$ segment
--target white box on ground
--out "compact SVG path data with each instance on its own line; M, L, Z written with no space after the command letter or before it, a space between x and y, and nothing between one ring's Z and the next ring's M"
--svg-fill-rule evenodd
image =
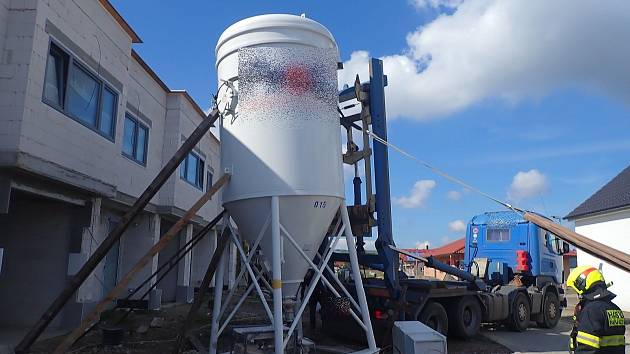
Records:
M393 354L419 354L423 353L440 354L447 354L447 345L445 336L422 323L418 321L395 321L393 329Z

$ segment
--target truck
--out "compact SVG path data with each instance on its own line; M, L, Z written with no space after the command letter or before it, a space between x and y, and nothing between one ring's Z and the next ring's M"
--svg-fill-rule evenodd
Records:
M349 87L340 92L340 104L352 100L357 101L339 108L341 125L348 130L344 162L355 166L354 189L354 205L348 206L353 233L356 237L359 262L364 268L382 272L382 277L363 278L374 331L381 345L390 338L393 322L400 320L419 320L440 333L466 339L477 335L482 323L503 324L516 331L525 331L533 321L540 327L552 328L557 325L566 302L562 285L564 277L562 255L569 251L569 245L556 236L523 218L522 213L516 210L483 213L472 218L467 227L463 262L456 267L440 262L437 258L414 255L396 247L392 232L387 137L384 91L387 82L380 60L372 59L370 63L370 81L362 83L357 75L354 87ZM322 305L321 316L324 329L349 336L361 328L352 325L350 301L335 299L323 289L317 299ZM433 278L409 278L399 268L400 253L419 260L425 265L451 275L451 281ZM371 237L376 228L375 252L366 251L363 246L365 238ZM363 148L353 141L352 128L358 130L363 135ZM354 296L352 279L348 276L343 283L349 295ZM329 262L346 261L348 255L337 251ZM342 110L359 106L361 112L346 116ZM365 184L358 172L358 161L363 161Z
M555 235L524 219L521 214L513 211L487 212L473 217L467 228L465 243L465 263L467 271L485 281L490 287L499 289L517 283L526 288L530 306L522 309L523 303L516 310L520 313L529 312L530 316L539 326L547 328L555 327L560 317L561 306L567 307L562 284L564 279L563 255L569 251L569 245ZM512 329L523 330L527 328L527 323L512 315L510 322Z
M562 254L568 251L568 245L554 235L523 219L518 212L500 211L483 213L472 218L468 225L465 240L464 259L458 267L443 263L431 256L424 258L394 247L396 252L424 261L424 265L454 276L454 280L441 280L434 278L408 278L399 271L399 294L388 287L384 279L374 278L363 279L375 331L382 338L389 329L393 320L417 320L443 334L466 339L477 335L482 323L493 324L505 324L513 331L524 331L533 323L545 328L554 328L560 319L562 308L566 307L566 300L562 283L563 279ZM351 320L349 310L332 312L325 309L321 312L325 328L333 329L341 324ZM345 283L347 290L352 288L352 278L346 277Z

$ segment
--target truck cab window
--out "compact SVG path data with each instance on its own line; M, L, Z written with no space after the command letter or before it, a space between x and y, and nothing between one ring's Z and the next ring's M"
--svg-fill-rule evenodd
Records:
M502 242L509 241L510 239L510 231L511 230L502 228L500 229L496 229L488 228L486 236L486 240L492 242Z

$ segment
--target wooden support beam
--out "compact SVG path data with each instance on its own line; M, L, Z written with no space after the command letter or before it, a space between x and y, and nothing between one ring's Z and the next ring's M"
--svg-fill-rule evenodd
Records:
M215 273L224 251L230 237L230 231L229 227L225 227L220 238L218 239L216 248L213 255L198 291L197 295L189 311L178 336L174 352L176 354L180 353L187 337L188 331L192 322L200 307L206 292ZM223 286L223 284L215 284L215 288L217 286ZM212 314L212 316L216 316L219 314Z
M27 353L32 345L69 300L107 254L114 244L118 241L137 215L144 209L188 154L208 131L219 117L218 109L213 109L210 113L184 142L171 159L166 163L162 169L140 196L118 224L101 243L79 271L70 280L65 288L52 303L37 322L15 348L16 354Z
M134 276L138 273L150 262L157 253L168 245L171 240L207 202L220 188L228 182L230 175L224 173L201 198L171 227L161 238L157 243L153 245L145 255L120 279L116 285L95 307L89 315L85 317L79 327L77 328L62 341L53 353L58 354L65 353L71 346L94 322L98 321L100 315L119 294L123 293Z
M523 217L527 220L556 235L563 240L596 257L606 261L623 270L630 273L630 255L606 245L579 234L536 214L525 212Z

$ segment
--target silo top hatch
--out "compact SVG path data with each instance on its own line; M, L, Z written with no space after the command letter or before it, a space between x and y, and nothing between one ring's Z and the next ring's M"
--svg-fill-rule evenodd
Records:
M282 46L288 44L299 44L319 48L331 48L339 52L334 38L328 29L316 21L300 16L288 14L267 14L247 18L232 25L223 32L218 41L215 50L217 68L223 59L236 52L240 48L254 46Z

